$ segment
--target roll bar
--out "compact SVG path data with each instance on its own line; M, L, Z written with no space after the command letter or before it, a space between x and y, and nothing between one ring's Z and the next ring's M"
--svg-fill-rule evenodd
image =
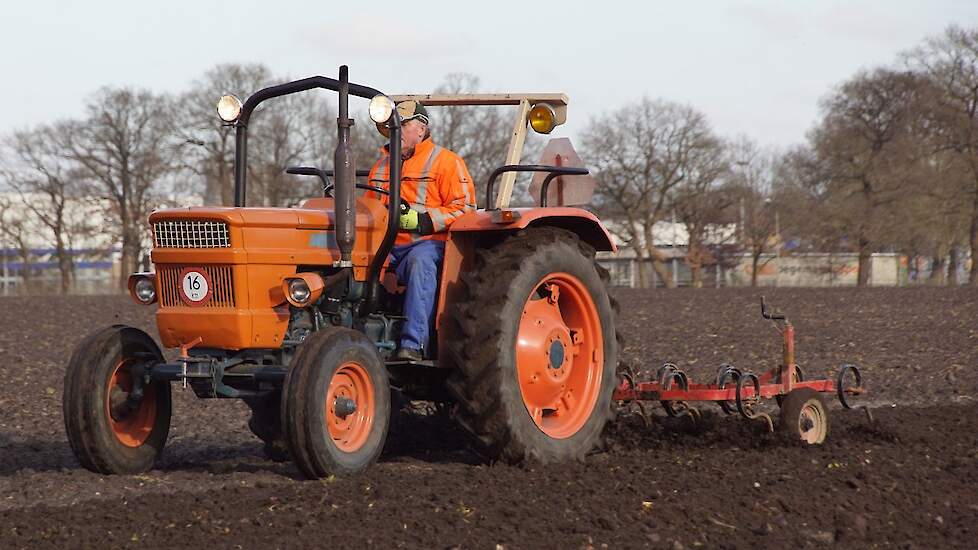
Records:
M243 104L240 115L234 124L236 131L235 142L234 185L235 207L246 207L247 173L247 130L251 115L257 106L266 100L299 92L320 88L338 92L337 145L334 152L336 223L335 227L337 244L340 250L340 259L334 266L344 268L352 267L352 252L355 240L355 190L354 185L355 169L350 139L350 130L354 121L349 118L349 95L369 99L382 93L374 88L349 82L347 65L339 67L339 78L335 79L322 76L315 76L265 88L251 95ZM384 239L371 261L368 271L368 308L375 306L380 269L392 249L397 234L400 203L401 162L390 162L390 187L391 197L388 204L388 221ZM395 108L388 124L390 131L389 151L392 159L400 159L400 117Z

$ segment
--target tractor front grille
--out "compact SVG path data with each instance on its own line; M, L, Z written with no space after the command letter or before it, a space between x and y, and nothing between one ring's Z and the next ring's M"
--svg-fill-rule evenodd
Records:
M160 294L159 298L161 307L182 307L188 305L181 299L182 289L181 272L187 267L192 267L192 269L205 272L212 286L210 299L200 307L215 308L235 308L232 267L227 265L188 266L178 265L156 265Z
M230 248L230 242L228 225L224 222L201 220L165 220L154 223L154 234L155 246L159 248Z

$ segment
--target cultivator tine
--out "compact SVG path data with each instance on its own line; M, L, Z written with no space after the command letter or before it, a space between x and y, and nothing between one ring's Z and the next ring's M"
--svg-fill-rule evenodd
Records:
M665 363L659 370L659 384L663 391L667 391L672 389L673 381L678 381L679 388L683 391L688 391L689 387L689 380L686 374L671 363ZM668 416L676 418L690 416L694 422L699 420L701 416L698 410L690 406L684 401L679 401L661 400L660 402Z
M633 402L638 406L640 416L641 416L646 427L649 428L651 427L652 423L651 415L647 411L644 405L641 401L637 401Z
M860 369L856 365L848 364L843 364L840 368L836 381L836 387L838 399L845 409L852 409L853 407L848 398L849 395L859 396L866 392L862 385L862 377ZM850 386L847 382L850 377L849 373L852 373L852 382Z
M729 363L724 363L719 367L717 377L716 384L718 389L725 389L727 383L727 379L730 378L733 380L739 380L742 375L741 371ZM720 407L727 416L732 415L735 411L735 405L731 405L731 402L727 401L717 401Z

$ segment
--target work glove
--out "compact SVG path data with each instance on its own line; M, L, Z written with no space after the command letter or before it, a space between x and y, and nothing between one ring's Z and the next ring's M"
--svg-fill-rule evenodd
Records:
M415 232L425 235L433 234L433 225L429 214L419 212L410 208L402 202L400 206L399 228L404 231Z
M409 208L402 204L401 207L401 214L399 218L399 229L407 231L416 231L419 227L419 212Z

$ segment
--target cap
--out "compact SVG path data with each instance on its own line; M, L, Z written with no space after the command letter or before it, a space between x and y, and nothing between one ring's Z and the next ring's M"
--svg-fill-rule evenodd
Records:
M421 102L413 100L407 100L398 103L396 107L402 123L415 119L419 120L425 124L429 124L429 117L425 107Z

